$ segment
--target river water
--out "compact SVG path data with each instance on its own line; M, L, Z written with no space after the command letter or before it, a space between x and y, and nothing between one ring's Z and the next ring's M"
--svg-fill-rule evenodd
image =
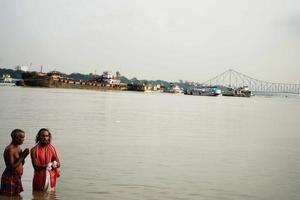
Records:
M49 128L53 136L53 144L56 148L61 160L61 176L58 180L56 192L47 196L32 194L31 183L33 172L29 156L24 166L23 185L25 191L20 195L25 199L103 199L107 200L122 199L131 200L204 199L208 200L223 199L294 200L300 199L300 98L264 97L239 98L231 97L211 97L179 95L160 93L147 93L112 91L102 91L8 87L0 87L0 148L2 152L10 140L10 132L17 127L26 131L26 140L22 147L32 148L37 131L43 127ZM5 167L2 157L0 163L1 174Z

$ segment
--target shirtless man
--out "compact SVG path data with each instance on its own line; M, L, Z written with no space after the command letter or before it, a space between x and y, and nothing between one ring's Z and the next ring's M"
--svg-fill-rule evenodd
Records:
M59 178L59 173L58 169L60 166L60 162L57 154L55 148L51 145L51 141L52 137L50 132L48 129L42 128L38 133L36 137L36 144L31 150L31 156L32 164L34 169L33 186L33 191L52 191L55 189L57 176Z
M23 165L25 161L25 159L28 155L29 154L29 150L27 147L23 152L18 145L22 145L24 141L25 137L25 133L23 130L19 129L14 129L11 134L12 142L5 148L4 153L4 158L6 166L1 178L1 191L0 189L1 194L12 196L19 195L23 190L21 179L21 177L23 173Z

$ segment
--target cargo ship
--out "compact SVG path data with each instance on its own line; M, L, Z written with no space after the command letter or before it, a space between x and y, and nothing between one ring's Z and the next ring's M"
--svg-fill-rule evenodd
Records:
M63 74L57 71L53 71L48 73L38 72L22 72L22 82L18 83L18 85L34 87L38 87L61 88L65 88L88 89L96 89L119 90L126 90L127 88L126 84L121 83L120 81L107 72L105 72L100 76L96 76L91 79L86 81L80 80L76 80L63 76Z

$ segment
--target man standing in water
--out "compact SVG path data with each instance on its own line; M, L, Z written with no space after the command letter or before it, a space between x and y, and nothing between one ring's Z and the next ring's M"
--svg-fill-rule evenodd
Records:
M39 131L36 137L36 144L31 150L31 154L32 164L34 169L33 186L33 191L50 191L55 189L56 183L56 178L59 177L59 173L58 169L60 166L60 162L57 154L55 148L51 144L51 140L52 136L48 129L43 128L39 130Z
M19 129L14 129L11 134L12 142L5 148L4 153L4 158L6 166L1 178L1 191L0 189L1 194L12 196L17 195L23 191L22 183L21 181L21 177L23 173L23 165L25 161L25 159L28 155L29 154L29 150L27 147L23 152L18 145L22 145L24 141L25 137L25 133L23 130Z

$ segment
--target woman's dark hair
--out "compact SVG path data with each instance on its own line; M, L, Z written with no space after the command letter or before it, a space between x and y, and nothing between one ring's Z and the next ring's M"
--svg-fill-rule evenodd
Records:
M41 128L37 134L36 137L35 142L38 143L40 139L40 134L45 131L47 131L49 134L49 142L51 143L52 136L49 130L45 128Z

